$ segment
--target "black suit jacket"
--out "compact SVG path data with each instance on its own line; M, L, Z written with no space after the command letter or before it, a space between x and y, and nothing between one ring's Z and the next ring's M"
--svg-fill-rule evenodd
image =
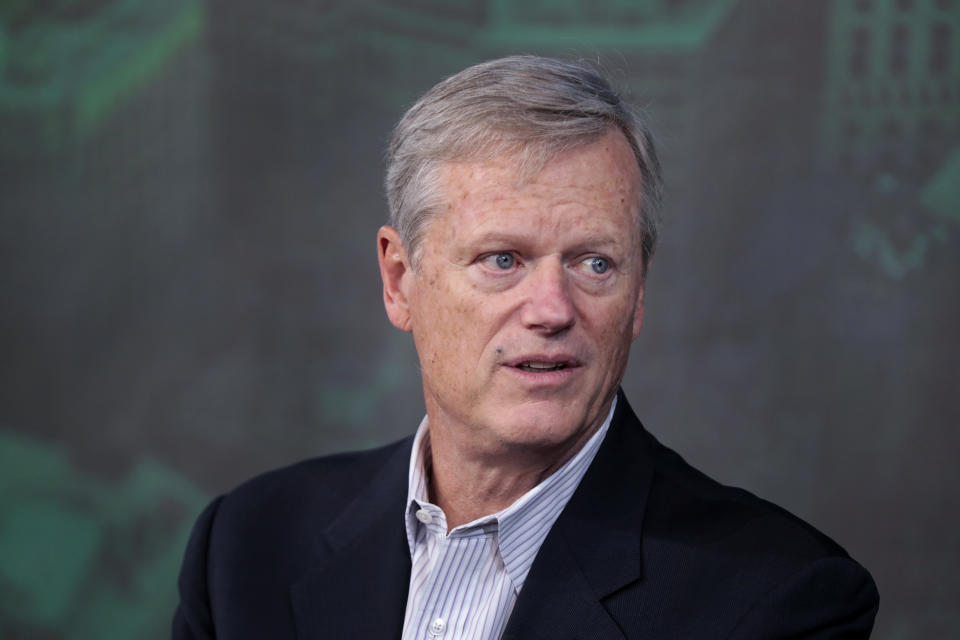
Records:
M787 512L744 491L720 485L688 465L644 430L621 393L609 432L586 475L542 545L516 603L503 638L527 639L714 638L868 638L878 606L878 594L870 575L831 540ZM174 618L173 637L179 640L400 638L411 563L403 518L412 437L381 449L315 459L262 476L215 500L200 517L189 542L180 578L181 601Z

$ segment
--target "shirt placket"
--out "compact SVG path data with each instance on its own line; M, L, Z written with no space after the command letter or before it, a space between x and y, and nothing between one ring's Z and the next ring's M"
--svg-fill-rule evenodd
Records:
M458 544L442 534L437 535L431 530L430 535L431 553L435 555L427 584L430 586L425 597L419 618L420 636L426 640L437 640L447 637L452 615L449 589L447 587L450 577L449 573L455 566Z
M427 631L421 636L427 640L442 640L446 638L459 638L472 614L470 607L472 600L469 595L472 591L467 584L474 570L473 566L464 564L463 559L467 557L475 558L485 553L490 539L481 532L476 531L467 534L458 533L448 536L443 533L431 537L436 555L429 581L430 587L420 612L420 628Z

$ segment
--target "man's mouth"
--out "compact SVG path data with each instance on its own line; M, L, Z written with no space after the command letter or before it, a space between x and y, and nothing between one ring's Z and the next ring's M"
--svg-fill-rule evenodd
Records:
M517 368L525 371L539 373L559 370L567 368L567 363L563 362L550 362L526 361L515 365Z
M549 354L545 353L529 353L507 360L502 364L526 373L543 374L576 369L582 365L581 361L572 354L560 353Z

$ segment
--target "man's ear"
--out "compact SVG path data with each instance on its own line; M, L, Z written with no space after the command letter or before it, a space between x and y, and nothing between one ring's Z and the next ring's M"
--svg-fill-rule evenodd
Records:
M383 295L386 312L392 324L401 330L409 332L413 329L409 304L409 290L414 274L405 248L397 231L389 225L385 225L379 229L377 236L378 258L383 286Z

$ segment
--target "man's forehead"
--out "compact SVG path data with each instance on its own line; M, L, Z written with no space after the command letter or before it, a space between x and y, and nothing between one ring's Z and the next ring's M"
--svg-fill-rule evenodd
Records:
M602 133L594 135L585 135L577 139L565 139L561 145L548 140L537 140L514 143L501 139L496 131L491 131L491 139L476 147L460 150L437 164L441 171L450 166L501 167L509 169L513 186L521 186L532 181L548 166L560 158L602 141L610 143L611 153L616 155L619 162L628 170L636 169L639 177L639 168L635 153L623 132L618 128L611 126Z
M620 251L628 250L624 244L640 246L640 176L628 145L620 138L611 141L601 138L551 159L538 174L522 183L517 180L517 156L509 155L469 162L447 163L439 173L442 206L437 207L423 239L429 243L431 251L445 252L454 245L531 247L535 244L545 246L543 240L560 239L572 246L592 247L596 250L614 246Z
M611 130L606 135L593 138L572 148L549 154L526 150L484 156L440 164L436 173L442 204L441 210L449 210L476 200L484 200L488 203L510 198L546 196L561 192L572 194L586 202L615 198L638 215L640 206L641 174L631 147L619 131Z

